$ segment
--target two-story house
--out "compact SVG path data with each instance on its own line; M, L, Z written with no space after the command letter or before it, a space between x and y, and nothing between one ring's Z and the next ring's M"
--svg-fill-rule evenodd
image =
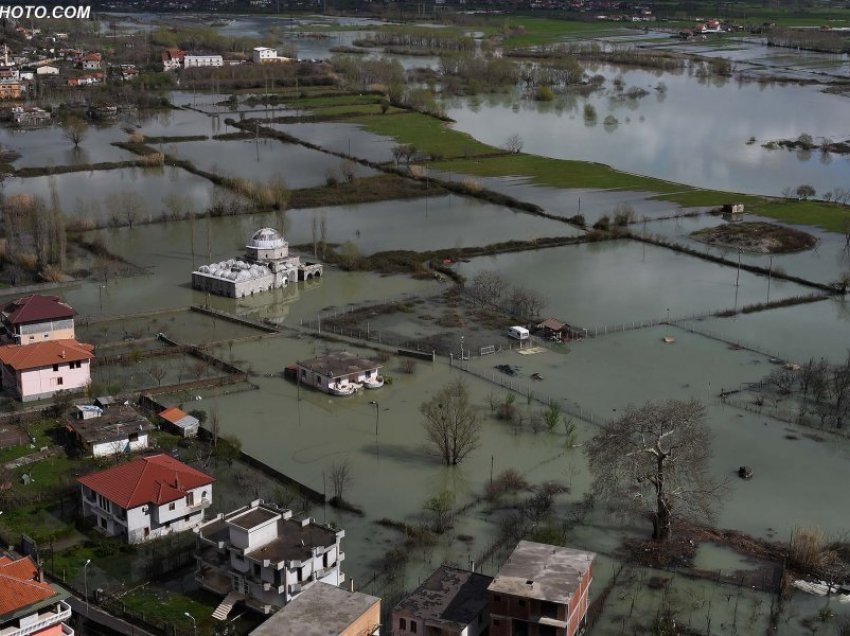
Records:
M488 588L490 595L490 636L573 636L584 627L589 603L589 587L592 581L592 565L596 555L585 551L521 540Z
M247 607L267 615L285 606L304 589L318 581L334 585L341 585L346 577L339 567L345 556L341 548L344 531L318 524L311 518L294 518L292 512L255 500L249 505L211 520L197 528L198 540L196 555L198 567L196 578L203 588L226 597L212 616L223 621L235 603L243 601Z
M165 454L157 454L132 461L78 478L81 488L82 508L83 516L93 521L100 531L110 536L118 536L130 543L137 543L194 528L202 523L205 509L211 505L213 478Z
M18 344L30 344L50 340L70 340L75 338L74 318L75 312L72 307L57 297L35 294L17 299L5 304L0 312L0 321L4 330L2 335L8 340Z
M92 345L72 340L50 340L26 345L11 344L0 346L0 386L11 389L23 402L49 398L57 393L65 391L76 391L87 387L91 381L91 361L94 357Z
M0 558L0 636L74 636L74 631L63 622L71 618L72 612L71 608L65 601L69 596L68 592L57 586L45 581L42 571L30 557L20 557L3 554Z
M414 634L428 636L478 636L486 631L489 624L488 606L489 600L488 587L493 578L482 574L443 565L436 570L412 593L393 608L391 620L393 636L406 636Z
M94 71L102 70L102 55L97 52L90 52L80 57L80 65L83 70Z

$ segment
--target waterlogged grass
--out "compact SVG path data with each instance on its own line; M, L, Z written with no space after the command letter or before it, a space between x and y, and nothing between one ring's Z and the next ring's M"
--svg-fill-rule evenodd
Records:
M452 129L444 122L432 117L418 113L409 113L383 117L370 116L348 119L346 122L360 124L368 131L379 135L395 137L400 143L413 145L418 149L433 156L452 157L481 155L500 151L498 149L475 140L472 136Z
M347 94L341 94L339 95L328 95L313 97L307 97L298 99L294 99L291 105L294 107L307 109L314 108L323 108L340 106L345 105L349 106L355 105L379 104L386 99L382 95L370 94L363 95Z
M850 222L850 208L839 204L816 201L774 200L770 201L763 201L750 209L754 213L773 218L791 224L815 226L831 232L843 232L846 223Z
M379 103L371 103L367 104L342 104L330 106L316 107L303 106L299 103L298 106L305 110L310 110L312 114L322 117L337 115L349 115L353 114L372 115L382 114L384 106ZM400 112L404 112L404 109L390 106L385 113L390 114Z
M737 202L743 203L751 210L752 206L763 204L768 200L762 197L719 191L700 189L690 189L686 186L680 186L682 191L660 195L653 198L677 203L683 207L721 206L726 203Z
M570 38L590 35L597 36L608 33L612 34L620 31L624 28L622 23L614 23L603 21L590 22L528 17L512 17L502 22L503 29L510 29L510 34L504 41L504 45L509 48L523 47L547 44L562 41Z
M604 164L598 163L556 159L524 154L493 157L479 160L465 159L435 163L434 167L443 170L485 177L510 176L521 176L528 177L536 184L559 188L574 188L625 189L655 192L676 192L688 187L666 181L620 172Z

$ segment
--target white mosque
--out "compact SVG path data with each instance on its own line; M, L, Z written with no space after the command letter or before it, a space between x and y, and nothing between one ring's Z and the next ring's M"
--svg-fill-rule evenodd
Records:
M278 231L272 228L261 228L251 236L246 246L246 253L244 259L233 259L202 266L192 273L192 288L219 295L238 298L286 286L290 282L315 278L322 276L322 264L301 262L300 256L290 256L288 244Z

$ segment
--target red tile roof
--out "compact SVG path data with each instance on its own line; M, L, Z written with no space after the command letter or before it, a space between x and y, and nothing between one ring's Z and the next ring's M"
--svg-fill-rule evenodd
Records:
M7 322L14 325L46 321L50 320L70 318L74 316L76 312L67 304L57 297L53 296L47 296L35 294L17 299L6 304L2 310Z
M29 556L14 560L4 556L0 560L0 616L4 616L18 612L38 603L58 595L58 591L48 583L38 581L38 571L35 563Z
M129 509L148 504L160 505L183 498L189 490L213 483L213 478L165 454L159 454L128 462L115 467L81 477L76 480L125 509Z
M94 359L94 346L71 339L62 339L23 345L12 344L0 346L0 362L9 367L18 371L22 371L46 367L57 364Z
M187 416L188 414L180 409L175 407L171 407L162 411L158 415L163 419L171 423L175 423Z

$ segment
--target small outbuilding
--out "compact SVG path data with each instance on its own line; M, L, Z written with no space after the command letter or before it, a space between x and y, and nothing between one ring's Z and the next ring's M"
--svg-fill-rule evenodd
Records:
M67 424L68 430L86 454L95 457L102 457L148 449L148 437L151 426L150 422L131 406L122 404L111 407L106 411L95 405L85 405L77 406L71 420Z
M178 407L172 407L162 411L158 414L159 418L174 432L183 437L196 437L200 426L199 420L195 417L186 413Z

